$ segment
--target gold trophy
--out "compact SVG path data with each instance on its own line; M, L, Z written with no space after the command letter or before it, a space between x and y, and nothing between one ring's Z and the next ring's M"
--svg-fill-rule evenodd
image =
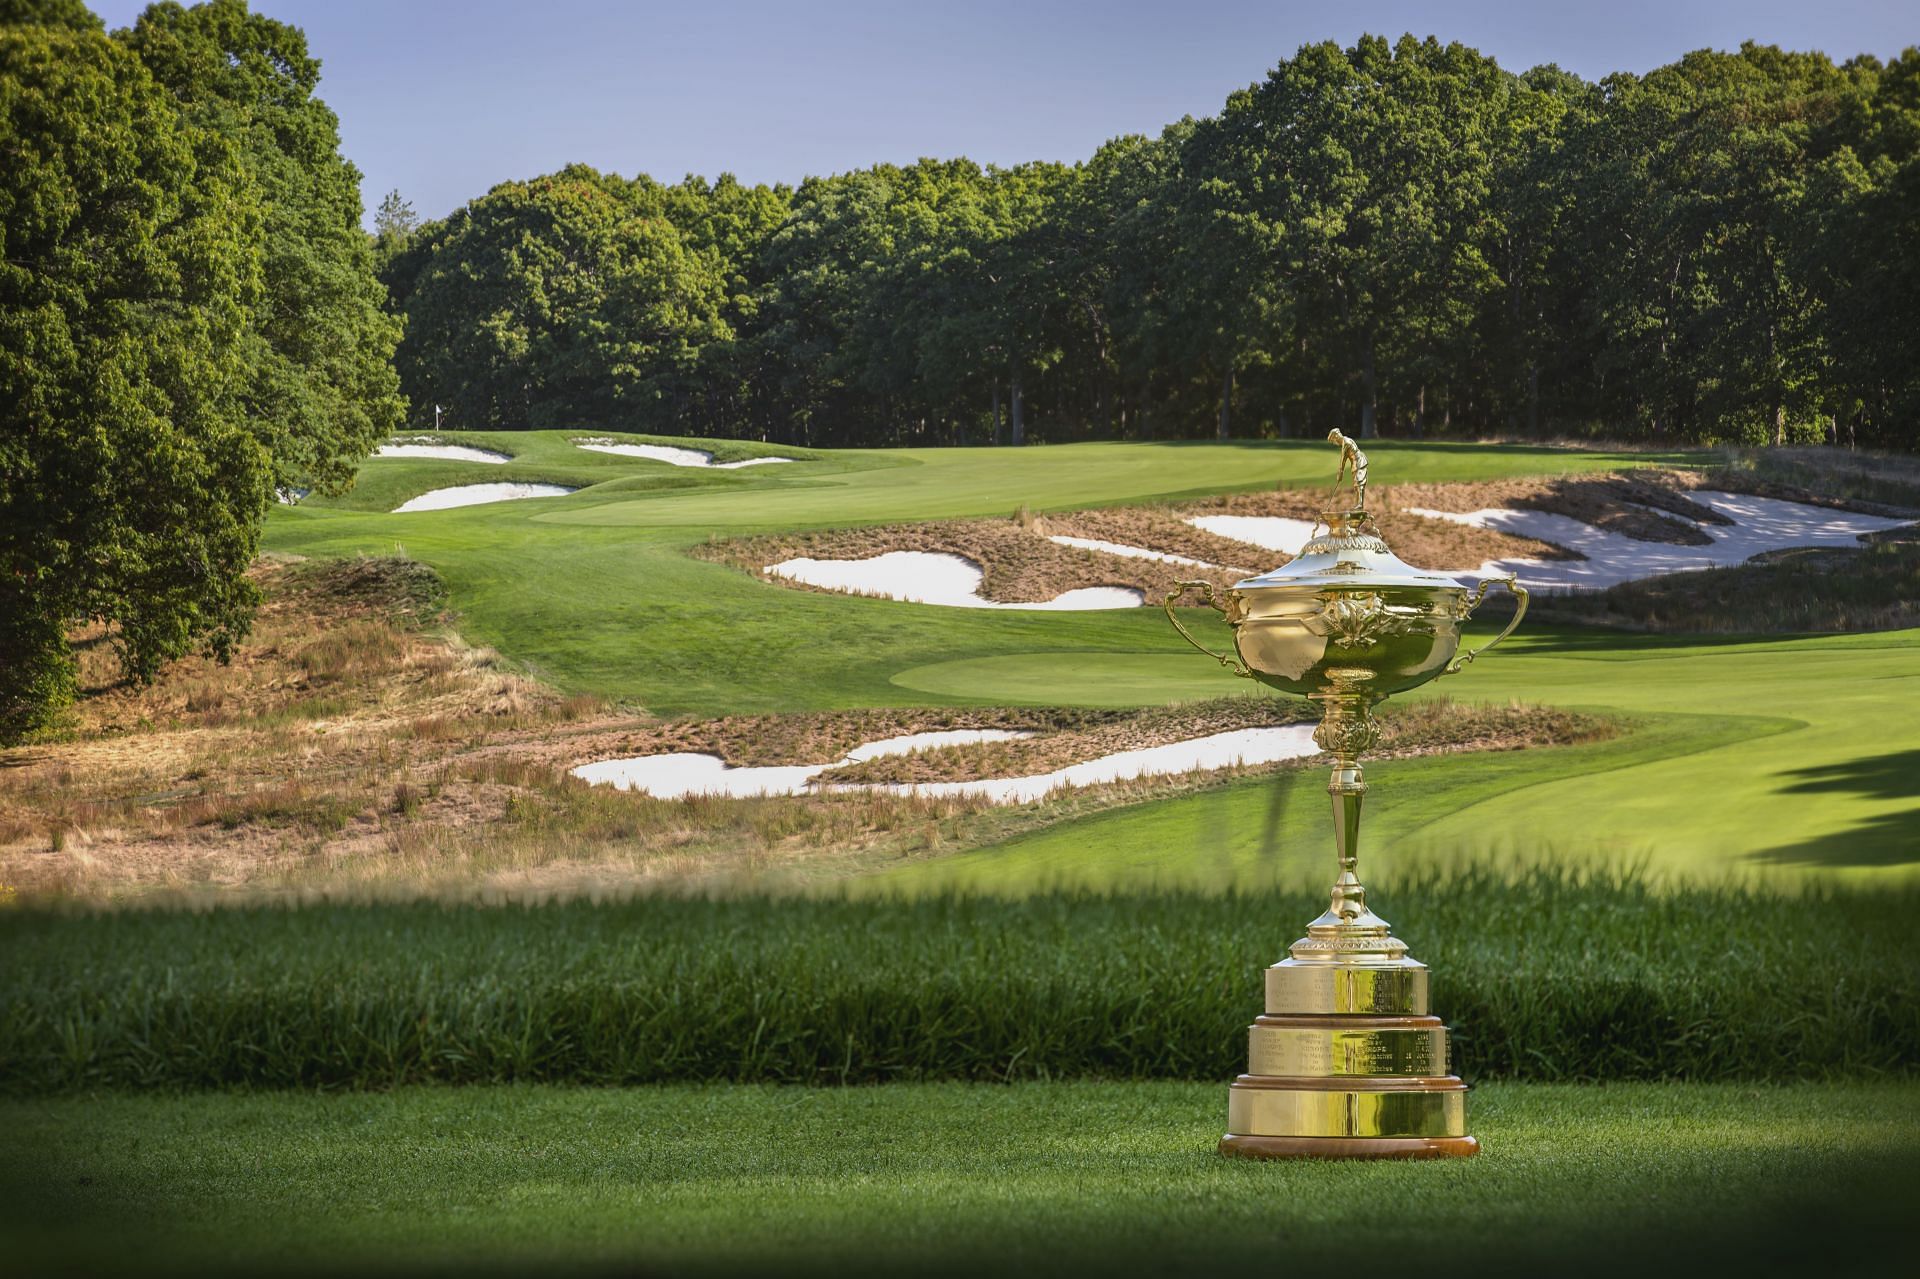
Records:
M1167 615L1184 639L1239 675L1319 703L1322 717L1313 740L1334 759L1330 784L1339 872L1328 909L1266 974L1265 1013L1249 1029L1249 1068L1231 1087L1222 1153L1259 1158L1400 1158L1474 1155L1479 1145L1465 1127L1465 1083L1448 1072L1447 1027L1428 1011L1428 971L1369 907L1355 867L1364 782L1359 759L1379 738L1371 708L1382 699L1459 670L1512 633L1524 616L1529 594L1511 577L1484 581L1473 591L1451 577L1410 567L1390 552L1365 509L1367 459L1337 429L1327 437L1344 450L1334 495L1352 469L1353 505L1321 515L1325 529L1280 569L1238 582L1219 600L1210 582L1184 582L1164 600ZM1506 587L1516 599L1514 618L1492 642L1458 656L1461 628L1494 584ZM1174 612L1175 603L1194 588L1231 626L1236 654L1216 654L1194 639Z

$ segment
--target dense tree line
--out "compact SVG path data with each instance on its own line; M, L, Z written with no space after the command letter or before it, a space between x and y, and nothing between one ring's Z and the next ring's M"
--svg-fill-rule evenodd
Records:
M0 0L0 466L0 741L30 730L73 696L72 627L95 623L130 677L143 680L202 640L223 655L248 624L256 595L244 575L277 488L342 489L365 454L403 419L392 355L400 331L373 273L374 249L360 228L359 173L339 155L336 118L314 95L319 70L298 30L249 13L241 0L153 5L132 28L110 36L78 0Z
M1461 432L1767 442L1822 439L1912 445L1920 371L1908 348L1920 300L1920 54L1845 62L1753 45L1591 84L1549 66L1515 76L1471 49L1409 38L1307 46L1208 118L1109 143L1083 163L984 168L963 160L878 167L783 187L612 177L581 166L500 186L440 223L385 222L381 270L408 328L398 365L419 423L440 403L461 427L602 426L837 445L1302 434L1337 425L1398 434Z
M501 185L444 220L422 224L396 192L363 235L358 188L302 33L231 0L153 4L132 28L109 35L79 0L0 0L0 740L33 728L73 693L75 626L92 623L137 680L202 641L223 654L248 624L255 596L243 575L276 490L343 488L371 446L404 421L482 427L609 427L834 445L1219 436L1475 432L1777 442L1822 438L1913 447L1920 392L1920 52L1844 63L1754 45L1592 85L1548 66L1515 76L1469 48L1409 38L1307 46L1208 118L1110 142L1085 161L984 168L964 160L881 166L786 187L614 177L580 166Z

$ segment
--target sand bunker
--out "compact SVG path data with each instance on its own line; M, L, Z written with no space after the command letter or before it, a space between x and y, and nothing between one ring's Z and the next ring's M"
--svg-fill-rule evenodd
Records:
M1050 535L1047 540L1058 545L1102 552L1128 558L1136 558L1209 569L1219 568L1220 566L1200 559L1097 539L1063 535Z
M716 463L711 452L664 445L623 443L604 438L573 440L576 447L589 451L661 461L675 466L717 469L736 469L767 464L791 463L799 459L783 457L760 457L724 463Z
M946 730L905 735L866 743L838 760L826 763L785 766L731 767L717 756L697 753L672 753L604 761L572 768L571 774L594 784L610 784L621 790L636 789L663 799L702 794L736 798L808 794L815 776L834 767L940 747L1031 738L1032 732L1008 730Z
M1075 611L1138 607L1145 603L1145 593L1129 587L1099 586L1070 590L1046 602L1006 603L990 600L979 594L985 576L980 566L960 556L941 552L896 551L869 558L854 560L796 558L767 566L766 572L820 588L873 595L901 601L970 608Z
M421 441L382 444L372 455L377 458L424 458L466 461L493 464L502 464L512 460L509 454L467 446Z
M578 490L570 487L548 484L502 482L457 486L432 490L410 499L395 509L393 513L405 513L456 508L465 506L523 499L562 496Z
M1293 556L1298 554L1318 526L1315 522L1285 517L1263 516L1206 515L1187 518L1187 523L1215 535Z
M1164 745L1120 752L1042 774L1015 778L913 783L834 783L826 773L843 764L935 746L1026 737L1032 734L999 730L961 730L920 734L868 743L834 764L731 769L715 755L671 754L603 761L574 768L572 774L592 783L639 790L663 799L705 793L733 797L874 791L898 795L984 797L996 803L1023 803L1037 800L1061 788L1303 758L1317 753L1311 723L1230 731Z
M1737 565L1767 551L1812 547L1858 547L1859 537L1912 523L1783 500L1695 489L1687 496L1730 520L1732 524L1696 524L1712 541L1702 546L1641 541L1605 531L1568 516L1530 510L1484 509L1463 514L1412 508L1413 514L1491 529L1554 543L1585 556L1583 560L1502 559L1463 572L1468 577L1517 573L1528 588L1555 592L1600 590L1625 582L1674 573Z

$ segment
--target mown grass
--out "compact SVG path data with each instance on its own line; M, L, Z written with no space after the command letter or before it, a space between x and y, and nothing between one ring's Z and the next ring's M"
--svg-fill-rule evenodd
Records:
M1041 896L1025 900L657 899L481 909L410 905L101 914L6 913L0 935L0 1090L23 1095L88 1088L389 1087L419 1082L557 1081L610 1084L710 1081L845 1083L940 1079L1227 1078L1243 1067L1246 1023L1260 1011L1260 968L1280 957L1318 903L1296 892L1233 895ZM1434 969L1434 1006L1456 1027L1457 1065L1469 1078L1756 1080L1909 1076L1920 1063L1920 962L1905 941L1920 893L1768 895L1733 889L1652 893L1628 876L1537 872L1514 879L1486 871L1400 884L1379 903Z
M792 590L689 555L712 535L956 517L1006 516L1022 505L1048 511L1264 489L1279 483L1321 485L1332 477L1328 445L1302 441L1175 444L1092 444L1020 449L850 450L813 453L800 463L735 471L696 470L579 450L562 431L471 433L448 438L515 454L511 465L385 460L368 462L353 493L275 511L262 538L268 549L314 555L390 554L397 543L441 574L468 639L496 648L564 691L637 701L653 712L715 715L898 704L892 674L924 662L1036 648L1082 652L1178 644L1150 609L1070 614L918 606ZM1597 470L1682 460L1682 456L1531 447L1386 443L1372 453L1376 482L1413 477L1438 480ZM387 513L407 497L448 484L507 479L588 485L572 496L397 515Z
M1431 1163L1253 1163L1216 1157L1226 1088L1210 1083L929 1084L860 1089L745 1087L408 1089L389 1094L105 1095L0 1103L0 1232L17 1272L99 1273L774 1274L1339 1274L1363 1262L1428 1274L1893 1274L1911 1247L1911 1208L1920 1183L1915 1084L1485 1086L1469 1097L1469 1124L1485 1146L1479 1158Z
M892 705L1139 705L1229 695L1246 686L1184 646L1153 608L1071 614L940 608L784 589L689 554L709 538L926 519L1004 516L1022 506L1047 514L1327 482L1330 468L1323 441L1084 445L1051 448L834 452L803 464L726 472L683 471L573 450L561 432L470 437L536 461L603 467L610 481L564 499L398 516L305 506L275 513L265 539L275 548L324 555L390 550L396 540L443 572L464 633L566 691L630 700L661 714L731 715ZM1819 640L1716 643L1537 626L1531 617L1515 639L1442 689L1452 695L1605 712L1746 717L1752 735L1599 773L1592 757L1540 751L1536 777L1478 805L1435 808L1417 838L1439 858L1516 845L1582 858L1643 854L1659 872L1716 878L1753 869L1861 879L1913 877L1920 820L1907 763L1920 747L1920 724L1897 684L1916 669L1916 633ZM1716 461L1716 454L1650 455L1528 447L1386 443L1371 451L1374 483L1477 481ZM1128 837L1085 849L1093 859L1177 876L1215 852L1217 837L1182 846ZM431 485L411 462L369 464L368 483ZM1223 832L1263 831L1264 795ZM1471 785L1481 760L1446 762L1450 779ZM1202 621L1202 640L1224 642L1225 627Z

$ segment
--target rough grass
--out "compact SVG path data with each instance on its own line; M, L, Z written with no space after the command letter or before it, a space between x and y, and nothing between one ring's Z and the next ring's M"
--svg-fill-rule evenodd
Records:
M1706 546L1712 539L1698 524L1727 525L1730 519L1686 496L1693 489L1714 489L1887 515L1913 514L1920 505L1920 470L1905 462L1818 449L1728 453L1704 471L1643 468L1614 474L1515 478L1439 484L1405 483L1372 489L1377 525L1395 552L1410 563L1459 570L1502 558L1566 559L1578 554L1548 542L1411 515L1411 508L1467 513L1486 508L1528 509L1568 516L1608 532L1643 541ZM1158 601L1181 580L1203 578L1224 587L1275 559L1275 553L1205 532L1185 522L1198 513L1318 518L1328 496L1309 489L1232 494L1189 504L1095 509L1048 516L1021 511L1012 519L932 522L713 540L696 553L760 575L766 566L792 557L859 559L903 549L959 554L983 568L983 595L1001 602L1042 602L1068 590L1096 585L1128 585ZM1838 584L1781 602L1782 574L1754 574L1752 584L1724 577L1695 618L1685 615L1688 588L1660 578L1615 589L1604 604L1553 608L1553 617L1671 632L1866 630L1909 626L1916 615L1909 570L1898 552L1870 561L1830 553L1801 563L1809 571L1835 570ZM1173 565L1054 545L1045 539L1056 532L1105 540L1236 567ZM822 589L774 578L798 589Z
M1030 739L960 745L876 759L831 770L825 779L838 782L907 783L1035 775L1107 754L1170 743L1221 732L1318 720L1318 708L1303 700L1255 696L1117 712L1080 712L1093 722L1074 730L1052 732ZM1402 757L1448 750L1505 750L1603 740L1618 731L1612 722L1542 706L1459 704L1442 701L1385 705L1380 712L1381 740L1371 759ZM1315 767L1325 762L1314 759L1294 766Z
M1167 710L897 708L697 721L611 714L592 697L564 697L461 642L446 626L437 578L410 560L357 558L262 565L268 602L258 628L230 667L190 660L149 688L99 687L82 704L66 740L0 754L0 886L25 898L103 901L155 894L212 898L223 894L597 892L612 884L840 874L890 860L965 849L1110 805L1230 783L1243 769L1115 785L1006 814L981 801L850 795L744 800L663 800L587 787L566 772L585 760L680 750L712 751L736 763L818 763L837 759L862 741L951 727L1013 727L1038 734L1014 753L935 751L911 758L914 780L988 776L995 767L1044 771L1106 752L1299 717L1302 703L1246 696ZM1603 730L1594 720L1515 706L1461 714L1459 724L1393 719L1393 750L1502 749L1572 740Z
M1891 630L1920 626L1920 542L1911 530L1901 529L1868 541L1861 549L1792 549L1775 552L1741 565L1622 584L1594 594L1539 597L1534 605L1542 621L1594 624L1672 634L1778 634Z
M1416 1260L1422 1274L1894 1274L1911 1242L1911 1206L1920 1183L1913 1085L1488 1085L1469 1098L1470 1125L1485 1145L1479 1158L1435 1163L1255 1163L1215 1157L1225 1088L1209 1083L932 1084L880 1088L412 1089L384 1095L91 1096L0 1105L13 1158L0 1167L0 1228L22 1273L297 1273L786 1274L1172 1274L1339 1273L1365 1255Z
M1235 495L1175 506L1112 508L1043 515L1022 509L1009 518L920 522L713 539L695 550L696 556L730 565L794 589L844 594L764 573L768 566L795 558L859 560L901 550L958 554L983 569L981 594L1004 604L1044 602L1072 589L1100 586L1131 587L1157 603L1184 580L1205 579L1222 587L1288 559L1280 553L1210 533L1186 523L1186 517L1210 514L1262 515L1315 520L1325 507L1325 495L1297 489ZM1542 541L1396 512L1392 489L1377 506L1377 524L1397 554L1413 564L1467 569L1497 557L1567 558L1573 553ZM1048 539L1057 534L1099 539L1197 559L1220 567L1175 564L1056 544ZM1569 481L1573 493L1585 482L1613 495L1612 513L1631 528L1666 526L1703 539L1698 532L1620 505L1620 497L1638 496L1641 488L1671 491L1649 483L1607 490L1605 481ZM1549 481L1509 481L1504 486L1460 485L1440 487L1463 490L1438 509L1476 509L1475 495L1489 487L1526 495L1545 489ZM1397 505L1424 505L1430 486L1404 486L1424 499Z
M474 910L421 904L79 914L13 910L0 917L0 1091L38 1094L88 1088L389 1087L410 1083L751 1081L849 1083L915 1079L1228 1078L1243 1066L1245 1025L1261 1009L1260 969L1278 958L1324 899L1317 892L1040 896L1021 901L962 899L657 898ZM1433 969L1433 1006L1455 1026L1459 1069L1472 1078L1752 1080L1905 1076L1920 1066L1920 962L1905 941L1920 898L1913 890L1773 896L1734 888L1655 893L1628 875L1537 871L1514 878L1485 869L1376 886L1375 900Z
M1492 508L1527 509L1569 516L1605 531L1642 541L1705 546L1713 540L1687 520L1722 525L1732 522L1717 512L1685 497L1680 488L1682 472L1643 469L1615 475L1513 479L1464 484L1399 484L1383 491L1383 503L1390 509L1418 508L1458 512Z
M1920 460L1909 454L1829 448L1768 448L1726 450L1710 465L1690 474L1690 482L1698 487L1718 488L1896 517L1920 514Z

